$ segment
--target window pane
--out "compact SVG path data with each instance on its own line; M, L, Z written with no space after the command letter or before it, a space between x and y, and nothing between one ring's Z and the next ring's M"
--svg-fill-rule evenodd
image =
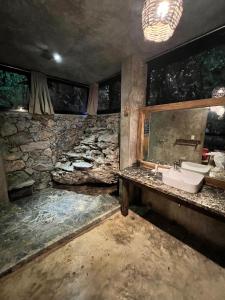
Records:
M148 90L147 105L155 105L190 100L211 98L213 89L216 87L225 86L225 44L223 31L209 37L200 39L196 42L194 42L179 49L164 55L156 59L148 64Z
M79 87L71 84L71 85L63 82L52 80L48 80L49 91L50 93L51 98L55 113L70 114L82 114L86 113L87 107L88 88L83 87Z
M5 70L0 70L0 109L3 110L14 109L18 109L19 107L23 107L24 109L28 109L29 95L29 84L28 77L27 75L14 72Z
M120 112L121 102L121 78L119 75L118 77L108 80L104 82L99 85L99 96L98 109L98 113L106 113Z
M106 84L102 86L99 86L99 94L98 109L99 113L101 111L108 111L109 109L110 104L109 93L109 86L110 85Z

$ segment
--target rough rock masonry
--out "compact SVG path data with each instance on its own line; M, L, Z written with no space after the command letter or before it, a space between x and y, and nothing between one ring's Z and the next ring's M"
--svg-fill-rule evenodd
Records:
M113 184L117 182L117 177L114 172L119 169L119 114L105 115L94 117L67 115L55 115L54 118L42 117L33 118L29 113L10 112L0 113L0 150L4 160L4 164L7 175L8 186L8 190L14 190L29 186L33 186L36 191L52 185L52 181L63 184L76 185L91 183L96 183Z

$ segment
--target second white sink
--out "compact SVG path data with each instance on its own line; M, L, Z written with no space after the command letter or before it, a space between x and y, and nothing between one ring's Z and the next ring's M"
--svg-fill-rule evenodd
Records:
M209 172L211 168L212 167L208 165L204 165L196 163L184 161L183 163L182 161L181 168L183 169L199 173L205 175L207 175Z
M188 171L181 169L177 170L171 169L168 171L163 173L162 176L162 180L164 184L168 185L181 190L191 193L197 193L200 189L203 183L204 177L203 175Z

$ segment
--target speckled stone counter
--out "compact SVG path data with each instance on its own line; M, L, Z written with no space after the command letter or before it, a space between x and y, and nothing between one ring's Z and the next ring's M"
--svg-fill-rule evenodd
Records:
M181 202L191 205L192 207L196 207L214 216L217 216L221 219L225 221L225 192L224 190L211 187L204 185L200 192L197 194L193 194L165 185L160 178L160 176L154 176L153 172L149 169L138 167L130 167L118 172L118 175L122 178L126 179L133 182L135 184L140 185L144 187L152 189L176 198Z

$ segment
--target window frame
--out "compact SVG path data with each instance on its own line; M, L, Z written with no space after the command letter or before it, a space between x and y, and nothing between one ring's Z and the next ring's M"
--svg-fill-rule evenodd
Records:
M100 82L99 83L99 91L101 87L102 86L106 85L110 85L110 84L115 82L119 80L121 83L121 73L120 73L108 79L104 80ZM109 99L109 109L105 110L99 110L98 108L97 113L99 115L106 114L119 113L121 109L121 98L120 101L120 107L119 111L118 109L113 109L111 108L113 100ZM98 96L98 101L99 103L100 99Z
M87 109L89 94L89 86L85 84L80 83L56 77L48 76L47 74L47 78L48 88L49 86L49 81L57 82L62 84L69 85L75 87L82 88L87 90L86 108L86 112L85 113L79 112L73 112L69 113L65 112L58 112L54 114L72 115L85 115L87 113ZM52 102L53 108L54 110L54 106Z
M31 73L29 71L23 70L19 68L6 65L0 63L0 70L6 71L7 72L14 73L19 75L23 75L27 77L27 80L28 90L30 93L31 85ZM0 109L0 112L4 112L17 111L19 112L19 110L15 109L10 109L4 108L6 109ZM28 107L23 109L23 112L28 112L29 104L28 102Z

